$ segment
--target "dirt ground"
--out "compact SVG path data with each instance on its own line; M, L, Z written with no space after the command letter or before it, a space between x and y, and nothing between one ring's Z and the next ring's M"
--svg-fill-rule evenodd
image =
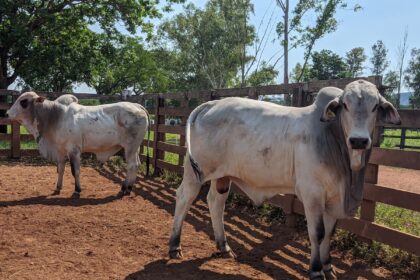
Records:
M59 196L52 196L56 174L55 166L39 166L0 162L0 279L216 279L306 279L309 260L309 245L305 231L297 232L282 225L257 222L254 216L235 209L227 209L225 224L230 244L237 255L236 260L211 258L215 248L208 210L202 193L190 211L183 230L183 240L184 260L169 260L167 255L168 243L175 203L175 187L156 181L139 179L134 194L121 200L115 196L120 189L121 174L115 174L106 168L82 167L82 198L75 200L70 198L73 188L73 180L67 165L63 193ZM333 261L342 279L390 279L391 272L385 269L370 267L361 260L352 258L349 254L333 251ZM420 182L418 172L398 179L417 177L416 182ZM387 174L381 176L391 183L395 175Z

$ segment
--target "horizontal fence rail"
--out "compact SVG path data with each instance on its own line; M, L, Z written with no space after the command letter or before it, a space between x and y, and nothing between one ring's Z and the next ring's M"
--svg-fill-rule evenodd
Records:
M181 93L155 94L148 94L127 97L127 101L140 103L149 110L152 120L151 130L153 134L150 141L151 162L156 173L166 170L182 175L184 159L186 153L185 140L185 125L189 115L195 107L204 102L229 97L241 97L253 99L258 99L269 96L283 96L283 102L289 95L290 105L300 107L310 104L314 99L315 93L325 86L335 86L343 89L349 82L357 79L338 79L340 80L316 81L305 83L294 83L286 85L274 85L244 88L194 91ZM382 138L398 138L402 141L409 139L418 139L406 135L406 130L420 130L420 111L410 110L399 110L402 122L401 126L386 125L378 121L373 138L373 148L365 180L364 195L359 218L355 218L339 221L339 227L356 234L365 240L370 241L375 240L420 256L420 237L406 233L375 223L375 213L376 203L382 203L416 211L420 211L420 192L409 192L378 185L378 170L380 165L387 166L420 170L420 152L406 150L384 149L379 147ZM37 156L38 152L34 149L19 149L22 142L33 141L32 135L20 134L20 126L16 123L11 123L8 119L0 118L0 124L10 125L10 132L6 134L0 134L0 141L6 141L10 142L10 148L1 150L0 155L16 157L25 156ZM296 214L303 215L304 211L302 203L293 195L278 195L267 202L273 205L282 208L286 214L286 223L292 225ZM121 101L121 96L104 96L93 94L73 94L81 100L94 99L104 103ZM8 109L20 92L0 90L0 95L12 96L7 104L0 104L0 109ZM362 78L374 83L381 92L384 88L380 75ZM36 92L53 100L63 94L59 92ZM383 133L388 129L401 129L400 136L390 137ZM144 140L141 151L141 160L146 160L147 140ZM411 148L403 142L403 146L399 145L401 149ZM234 186L233 191L241 193L239 189ZM169 156L176 159L168 161Z

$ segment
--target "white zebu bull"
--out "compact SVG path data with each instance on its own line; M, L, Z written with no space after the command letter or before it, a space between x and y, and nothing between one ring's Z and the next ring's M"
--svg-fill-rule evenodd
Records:
M344 91L333 87L324 88L319 92L314 104L303 108L285 107L269 103L240 98L229 98L205 103L196 108L191 114L187 122L186 137L188 150L184 168L183 180L177 192L176 206L173 229L170 241L170 258L182 258L180 242L182 224L188 210L204 182L212 181L207 198L217 247L221 255L234 256L227 242L223 224L224 205L229 192L230 182L233 182L257 204L261 203L277 194L295 194L303 202L311 245L311 256L310 275L311 279L324 279L324 275L335 277L329 251L330 241L337 219L353 216L361 202L365 170L371 149L371 139L377 116L389 123L400 124L400 118L395 108L381 96L374 85L365 81L360 80L347 85Z
M104 163L121 149L125 149L125 158L127 162L127 176L121 187L120 195L129 195L135 180L140 162L139 157L139 149L149 125L149 116L145 108L138 104L127 102L121 102L113 104L93 106L85 106L78 104L78 99L72 95L62 95L54 101L49 101L33 92L27 92L22 94L7 112L8 117L23 124L36 140L40 153L49 160L57 163L58 178L56 184L55 196L61 192L66 158L70 160L72 173L75 179L75 190L72 197L78 198L81 192L80 181L80 161L81 153L86 152L95 153L98 160Z

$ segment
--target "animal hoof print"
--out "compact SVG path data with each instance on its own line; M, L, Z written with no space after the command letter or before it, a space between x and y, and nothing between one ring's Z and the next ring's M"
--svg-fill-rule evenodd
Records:
M236 256L233 251L229 250L231 251L222 252L218 251L220 252L213 253L212 257L213 256L215 258L230 258L235 259L236 257Z
M181 249L177 249L179 250L173 250L169 252L170 259L182 259L183 257L183 255Z
M73 199L79 199L80 197L80 193L74 192L71 197Z

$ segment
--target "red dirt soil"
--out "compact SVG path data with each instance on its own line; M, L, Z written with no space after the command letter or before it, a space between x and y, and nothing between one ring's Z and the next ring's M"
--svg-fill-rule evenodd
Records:
M138 179L134 195L120 199L115 196L120 188L121 174L116 174L105 168L83 167L81 173L82 192L79 200L70 199L73 188L73 180L67 165L63 193L59 196L51 196L56 178L56 168L50 165L37 166L2 162L0 168L0 279L211 279L306 279L310 252L306 232L293 230L278 224L266 224L257 220L250 213L231 208L226 210L225 223L229 241L237 256L236 260L211 258L215 248L208 210L202 193L191 209L185 223L182 237L184 256L183 260L168 260L168 243L175 203L175 187L158 181ZM383 268L373 268L348 254L333 251L333 263L338 269L341 279L390 279L392 273Z

